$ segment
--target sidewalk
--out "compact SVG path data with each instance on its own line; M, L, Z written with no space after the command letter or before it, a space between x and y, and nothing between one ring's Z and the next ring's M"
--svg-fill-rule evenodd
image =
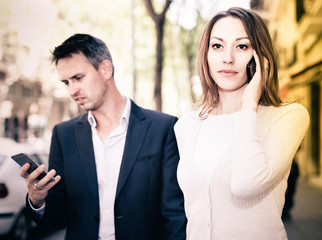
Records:
M285 222L285 226L289 240L302 240L306 239L311 240L322 240L322 189L303 179L299 179L295 196L295 206L291 211L292 219L291 221Z

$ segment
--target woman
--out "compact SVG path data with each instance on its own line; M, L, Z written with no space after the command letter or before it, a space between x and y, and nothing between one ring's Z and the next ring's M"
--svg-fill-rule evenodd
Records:
M307 111L302 105L295 103L283 104L278 95L277 58L267 27L261 17L249 10L235 7L219 13L210 20L204 31L199 44L197 63L198 71L203 90L203 96L200 109L181 118L175 126L181 161L178 167L178 180L185 197L185 209L188 220L187 231L187 239L198 240L214 239L219 240L241 239L249 240L288 239L281 218L287 181L292 160L308 128L309 118ZM248 69L256 68L254 75ZM255 63L250 63L253 56Z

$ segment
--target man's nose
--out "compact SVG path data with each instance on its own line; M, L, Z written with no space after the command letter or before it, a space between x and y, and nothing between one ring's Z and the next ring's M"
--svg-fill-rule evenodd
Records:
M69 94L73 97L78 95L79 93L79 88L77 84L71 81L70 81L68 86L68 90Z

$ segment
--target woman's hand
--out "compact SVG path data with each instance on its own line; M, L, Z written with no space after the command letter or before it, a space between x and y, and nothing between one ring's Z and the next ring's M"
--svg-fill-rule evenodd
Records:
M264 70L265 72L264 77L266 79L262 79L261 69L259 59L257 54L254 49L253 54L256 65L256 71L253 77L246 87L242 97L242 110L252 110L257 111L258 104L262 93L262 81L266 82L268 77L268 60L264 58Z

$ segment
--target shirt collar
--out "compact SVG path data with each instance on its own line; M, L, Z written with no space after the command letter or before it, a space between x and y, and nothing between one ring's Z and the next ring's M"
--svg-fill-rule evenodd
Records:
M124 125L124 124L128 125L130 116L131 106L131 102L129 98L125 96L122 97L126 100L126 104L120 119L120 125ZM88 113L88 121L91 126L92 127L96 128L97 124L97 123L93 114L90 110Z

